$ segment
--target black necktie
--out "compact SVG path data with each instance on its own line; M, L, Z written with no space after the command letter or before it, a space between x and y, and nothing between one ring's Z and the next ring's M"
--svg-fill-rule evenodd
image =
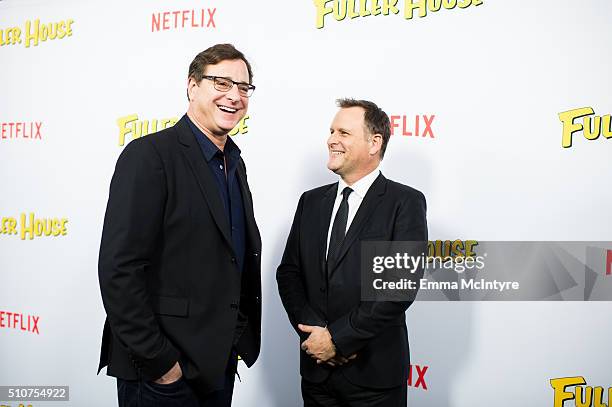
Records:
M353 190L349 187L345 187L343 191L342 190L343 197L335 217L332 228L327 256L328 262L334 259L337 255L345 236L349 210L348 197Z

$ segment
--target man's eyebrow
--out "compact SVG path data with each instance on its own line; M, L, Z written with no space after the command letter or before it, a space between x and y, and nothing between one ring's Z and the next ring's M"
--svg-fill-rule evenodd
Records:
M338 131L348 133L350 134L352 132L349 130L341 127L337 129ZM335 129L331 128L329 129L332 131Z
M229 80L234 82L238 84L243 84L250 85L250 83L249 82L237 81L233 79L232 78L227 76L211 75L204 75L207 76L214 76L218 78Z

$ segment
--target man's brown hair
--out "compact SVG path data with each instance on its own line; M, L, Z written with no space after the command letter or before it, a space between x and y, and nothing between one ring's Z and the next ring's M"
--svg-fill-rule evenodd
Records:
M226 60L241 60L245 62L248 71L249 79L249 83L252 83L253 74L251 66L243 53L238 50L231 44L216 44L203 51L196 55L196 56L189 66L188 78L193 78L198 84L203 79L206 66L216 64Z
M337 99L337 105L341 108L360 107L364 109L364 123L366 128L370 134L380 134L382 137L381 153L380 155L381 161L384 156L390 136L390 121L388 115L373 102L365 100L358 100L350 98Z

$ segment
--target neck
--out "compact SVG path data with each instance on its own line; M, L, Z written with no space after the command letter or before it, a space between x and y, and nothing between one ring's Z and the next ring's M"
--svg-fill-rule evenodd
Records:
M374 164L369 166L365 169L361 171L349 174L340 175L343 181L349 186L351 186L360 180L374 171L378 167L379 163Z
M191 121L195 124L197 128L203 132L206 137L210 140L223 152L227 139L227 134L219 135L214 134L204 126L200 122L190 107L188 111L187 110L187 115Z

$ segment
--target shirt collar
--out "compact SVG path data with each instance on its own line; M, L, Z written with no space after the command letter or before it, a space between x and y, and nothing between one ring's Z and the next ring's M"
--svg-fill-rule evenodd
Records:
M367 192L380 173L379 166L377 168L356 182L350 187L353 191L360 199L364 198ZM343 195L342 194L343 189L349 185L340 177L338 187L337 196Z
M236 157L240 156L241 151L232 138L228 136L225 144L224 151L221 151L190 119L186 114L185 116L187 121L203 151L206 161L210 162L215 155L224 153L231 157Z

